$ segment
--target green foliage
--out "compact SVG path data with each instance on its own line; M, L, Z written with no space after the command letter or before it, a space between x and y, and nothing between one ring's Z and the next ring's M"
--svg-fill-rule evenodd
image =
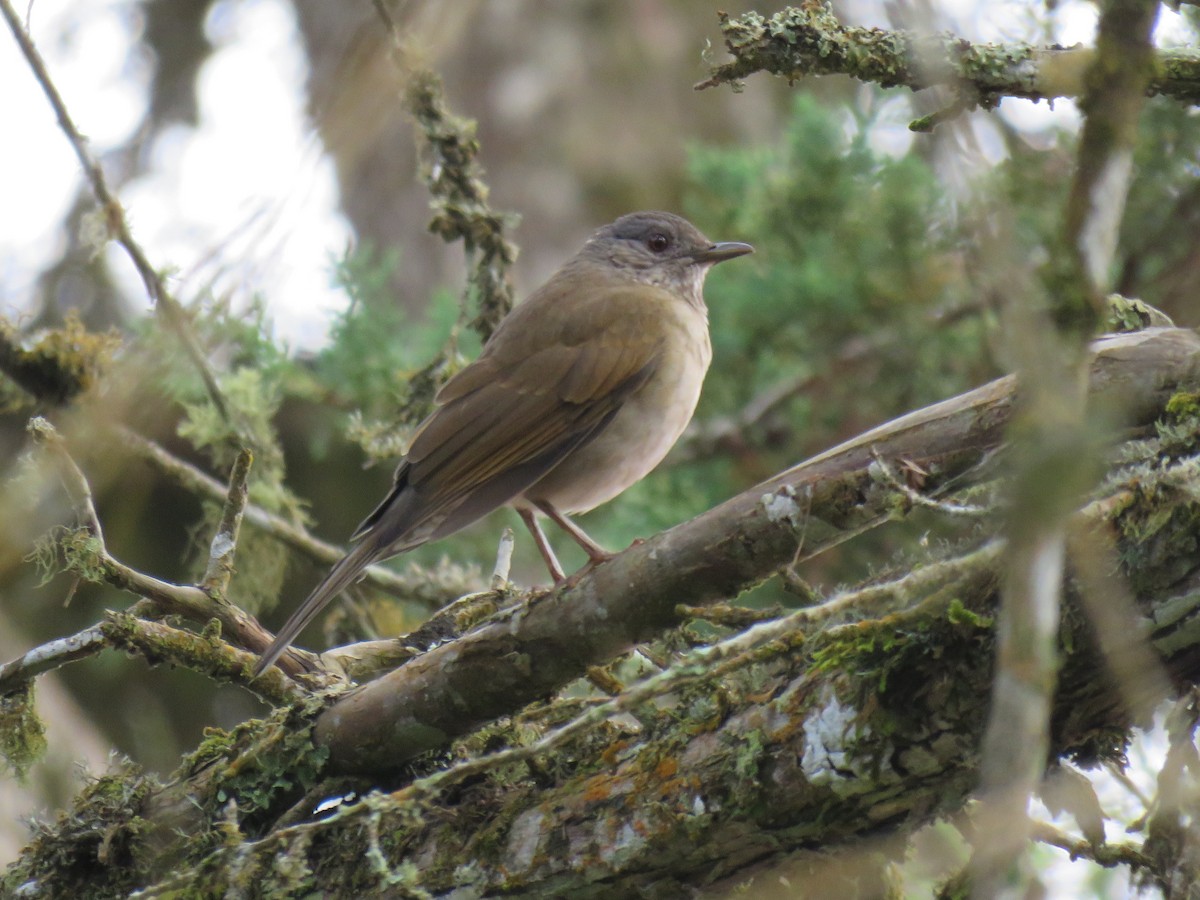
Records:
M218 479L228 472L243 444L255 452L248 485L250 502L300 524L309 523L303 502L288 486L284 457L275 421L286 396L309 394L312 384L272 337L270 324L261 301L245 311L232 309L227 303L217 302L194 309L191 326L210 355L222 359L218 383L232 421L226 421L215 407L194 367L181 361L176 337L156 323L146 323L131 351L144 389L162 394L183 412L176 431L207 458ZM289 554L278 541L254 529L242 529L236 564L239 574L231 586L237 603L253 613L274 604L283 581ZM208 544L220 520L221 506L207 501L190 546L189 568L192 579L198 581L208 560Z
M330 344L316 361L316 377L333 392L342 405L354 410L349 427L350 437L362 446L372 459L394 460L403 453L409 431L429 413L435 393L450 375L478 353L479 343L473 332L462 332L463 314L459 303L446 291L433 296L426 317L417 319L390 295L390 277L400 261L396 252L378 254L367 248L348 251L335 265L335 279L352 300L333 325Z
M709 292L716 363L706 394L705 410L735 410L781 379L812 375L821 378L822 407L798 400L787 413L812 449L828 444L833 424L845 425L847 409L838 401L854 396L853 415L873 419L942 396L960 385L978 355L978 334L968 319L950 327L934 327L933 314L968 301L965 285L955 276L955 235L948 217L948 206L930 164L915 155L892 159L873 152L866 139L873 122L849 123L810 97L800 97L780 140L773 146L751 149L693 149L690 168L695 189L688 210L721 236L750 240L758 250L746 266L716 269ZM831 369L856 351L855 342L865 339L876 344L857 360L849 378L824 381ZM784 455L795 457L798 447L788 446Z

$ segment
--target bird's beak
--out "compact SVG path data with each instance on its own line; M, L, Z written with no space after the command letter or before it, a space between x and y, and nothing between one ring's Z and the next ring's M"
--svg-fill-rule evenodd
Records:
M754 248L749 244L738 242L719 242L693 253L692 257L695 262L714 264L754 252Z

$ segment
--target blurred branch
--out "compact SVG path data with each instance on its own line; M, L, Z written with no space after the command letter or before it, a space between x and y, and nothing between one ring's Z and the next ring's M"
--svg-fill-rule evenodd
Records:
M374 6L392 37L396 61L406 81L405 104L420 129L428 156L422 166L423 177L432 195L431 206L435 212L428 229L447 242L462 240L470 273L469 284L475 293L479 312L471 324L485 342L513 305L513 292L510 271L518 250L503 234L513 217L490 208L483 170L478 161L480 146L473 121L453 115L445 103L443 82L437 74L416 62L418 52L402 34L385 0L374 0Z
M1013 410L1015 379L1009 377L890 422L793 468L686 523L636 545L566 585L504 613L459 640L443 644L341 699L317 724L317 740L330 748L332 765L340 771L372 771L391 768L480 724L554 691L592 665L614 657L681 621L676 608L682 596L695 606L726 599L793 562L801 551L810 556L863 524L884 521L892 514L894 493L878 486L872 470L878 458L914 461L931 474L926 488L932 491L969 471L999 446ZM1117 394L1128 398L1127 412L1131 422L1152 421L1175 386L1195 377L1200 365L1200 337L1183 329L1156 329L1097 341L1091 372L1095 400ZM500 659L520 660L522 665L500 666Z
M222 419L236 431L229 409L202 350L191 331L184 310L167 289L161 277L151 264L142 248L134 239L124 211L119 201L109 188L103 170L88 148L86 139L78 130L48 72L41 56L9 0L0 0L0 9L31 69L55 113L59 123L78 159L102 212L107 235L114 239L122 246L133 263L158 313L178 338L185 352L199 373L210 398Z
M0 370L39 402L51 405L60 405L68 402L91 386L120 344L120 337L114 332L100 334L88 332L76 316L69 313L61 328L47 332L31 345L26 347L16 327L0 317Z
M1086 77L1100 51L1089 48L1038 47L1027 44L973 43L951 34L845 26L823 0L809 0L767 18L754 11L735 18L719 12L725 45L735 60L712 68L710 77L696 85L698 90L725 84L736 86L746 77L761 70L794 81L811 75L842 74L885 87L904 86L916 91L939 85L951 88L959 97L952 106L956 111L977 106L993 109L1005 95L1036 100L1083 96ZM1169 96L1189 104L1200 102L1200 56L1192 49L1155 49L1147 88L1149 93Z
M364 575L365 582L398 598L436 608L476 588L469 579L447 576L413 565L403 574L379 565L368 567ZM333 565L345 555L346 549L318 539L304 528L253 503L247 503L244 510L246 521L321 565ZM206 473L174 455L155 442L127 428L120 428L123 441L145 459L173 478L185 488L218 500L226 498L227 488Z
M1176 702L1168 714L1165 724L1169 739L1167 756L1157 777L1155 796L1146 825L1147 835L1144 851L1156 865L1152 869L1154 882L1168 898L1187 897L1195 894L1200 884L1200 826L1194 814L1197 791L1197 773L1200 769L1200 754L1197 750L1195 735L1200 719L1200 695L1194 686Z
M51 452L58 464L60 475L88 535L85 541L68 536L63 543L69 559L86 577L99 579L152 601L160 613L178 615L204 626L213 619L220 623L222 630L242 646L257 654L270 644L271 636L254 618L226 599L193 585L178 585L158 579L127 566L111 554L106 546L87 480L67 450L65 443L50 423L43 418L34 418L29 425L29 431L36 441ZM290 672L304 671L297 655L286 663ZM304 653L293 648L292 654Z
M1085 840L1072 837L1046 822L1032 822L1031 827L1031 835L1034 840L1066 851L1072 859L1086 859L1106 868L1113 868L1119 866L1128 866L1135 872L1151 869L1151 861L1137 847L1127 844L1093 844Z
M1014 423L1014 466L1005 534L1009 544L997 624L996 674L983 751L978 837L970 871L972 897L991 898L1011 890L1022 894L1034 876L1027 870L1028 802L1042 779L1050 743L1050 721L1058 669L1058 638L1069 515L1100 475L1098 435L1089 433L1085 418L1088 382L1087 343L1105 322L1109 276L1130 178L1137 122L1155 67L1151 37L1158 10L1157 0L1114 0L1102 7L1096 50L1085 69L1081 107L1085 114L1075 174L1064 213L1062 248L1052 249L1041 274L1046 296L1028 289L1012 312L1018 326L1010 343L1023 384L1022 410ZM1111 659L1130 665L1141 656L1135 643ZM1163 687L1150 677L1156 694Z

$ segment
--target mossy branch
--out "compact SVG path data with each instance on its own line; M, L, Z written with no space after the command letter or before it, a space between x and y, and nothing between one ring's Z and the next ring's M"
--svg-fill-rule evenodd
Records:
M219 593L194 585L179 585L159 579L124 564L108 550L86 477L72 458L63 439L46 419L36 418L29 423L29 430L34 439L51 453L57 464L64 485L75 506L82 529L65 534L59 543L69 567L80 576L89 580L102 581L145 598L159 615L178 615L203 626L216 619L223 631L241 646L257 654L270 643L271 634L252 617ZM304 671L310 664L303 665L294 655L284 666L294 672ZM304 654L293 648L291 654ZM227 549L231 555L235 545Z
M1085 79L1098 51L1091 48L971 42L947 32L930 33L843 25L825 0L808 0L768 17L754 11L738 17L718 14L726 46L734 60L712 68L710 77L696 85L699 90L727 83L735 87L749 75L763 71L795 81L813 75L841 74L884 87L904 86L914 91L940 86L954 90L962 107L994 108L1004 96L1043 100L1084 95ZM1200 54L1191 49L1157 49L1153 53L1149 92L1193 104L1200 102ZM913 128L927 128L931 123L915 123Z
M247 688L273 703L297 702L308 696L308 692L289 679L282 677L247 679L246 672L252 669L257 656L237 649L220 639L220 627L210 627L199 633L171 627L163 623L145 620L126 613L110 612L98 627L110 646L144 658L149 664L172 663L203 674L217 682L235 683Z
M235 840L191 850L177 834L204 833L203 810L215 808L213 798L252 795L266 787L269 770L231 782L239 757L223 751L219 768L197 767L193 776L154 793L145 807L138 865L146 874L166 868L152 850L169 853L172 873L219 896L241 876L265 885L302 884L308 892L330 892L350 884L363 893L401 884L414 893L523 891L587 897L635 894L651 885L668 894L749 881L765 862L826 860L883 830L906 833L942 813L961 809L979 779L978 752L990 688L1001 547L989 546L841 596L837 605L764 624L684 658L678 665L577 717L549 716L549 730L496 725L458 747L476 755L455 766L429 760L430 777L377 779L383 790L309 818L272 829L257 815L240 816ZM1200 464L1192 457L1148 473L1137 470L1081 514L1120 533L1126 574L1138 585L1138 624L1175 679L1200 677L1200 574L1192 553ZM1086 764L1120 760L1132 721L1071 591L1060 646L1061 667L1050 753ZM1035 828L1034 836L1110 865L1159 866L1153 857L1130 845L1084 844L1049 829ZM309 776L294 790L310 799L347 794L345 781L316 791ZM613 712L637 712L638 728L611 718ZM190 810L191 820L161 817L162 810ZM262 764L246 748L241 758L251 770ZM469 819L471 837L463 846L463 819ZM507 748L479 756L502 739ZM669 704L650 703L670 691Z
M1001 445L1012 411L1016 381L1010 377L893 421L791 469L691 521L642 542L567 585L500 614L465 637L437 647L339 701L317 726L317 740L330 747L333 766L341 771L386 771L485 722L556 690L591 666L609 659L681 622L675 610L681 597L698 606L727 599L785 567L895 514L894 491L879 486L874 473L877 458L912 462L928 473L927 492L960 478ZM1200 338L1185 329L1155 329L1098 341L1092 371L1093 401L1122 399L1130 422L1148 423L1161 411L1173 386L1191 381L1200 369Z

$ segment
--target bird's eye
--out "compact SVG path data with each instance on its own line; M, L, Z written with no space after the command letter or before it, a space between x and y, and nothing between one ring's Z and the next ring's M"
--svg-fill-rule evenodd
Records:
M663 253L671 244L670 238L665 234L660 232L650 235L646 242L649 249L656 253Z

